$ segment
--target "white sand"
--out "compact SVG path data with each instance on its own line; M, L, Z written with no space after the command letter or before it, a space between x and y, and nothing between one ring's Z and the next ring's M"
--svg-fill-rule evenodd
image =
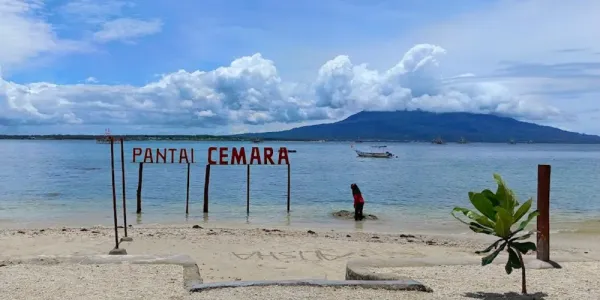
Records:
M243 299L247 300L272 299L311 299L340 300L344 299L411 300L431 299L442 300L467 299L530 299L561 300L600 299L600 262L589 262L585 263L564 263L562 269L528 270L528 296L520 295L521 285L520 269L510 275L505 274L503 266L496 265L483 267L479 266L451 266L412 268L383 268L375 270L382 273L398 273L421 282L434 289L433 293L378 290L355 288L280 287L260 287L214 290L192 295L186 298L190 300L227 299Z
M184 228L165 227L161 228L135 228L128 231L135 241L121 244L129 254L148 254L159 255L188 254L198 263L204 282L243 280L300 279L344 279L346 262L351 258L364 257L378 258L401 257L423 257L431 255L473 256L469 241L457 243L424 237L402 237L398 234L392 235L365 233L318 232L310 235L306 230L266 231L259 229L193 229L188 226ZM70 229L66 231L59 229L45 229L42 233L38 230L10 231L0 232L0 244L5 246L0 255L4 257L14 257L40 255L88 255L107 254L114 246L113 231L109 229L91 229L83 232L78 229Z
M90 300L123 300L127 299L156 300L180 299L187 294L183 288L182 266L168 265L135 265L129 264L107 265L70 265L13 265L0 267L0 283L1 299L22 300L42 299L51 300L83 299Z
M163 226L130 227L129 232L135 241L121 244L129 254L150 254L154 255L187 254L198 263L201 275L205 282L245 280L303 279L315 278L326 279L344 279L347 260L354 258L371 258L476 257L473 251L485 248L486 244L479 240L461 239L438 236L414 236L403 234L391 234L316 230L311 234L307 230L244 228L217 228L208 224L201 229L193 229L188 226ZM492 281L490 267L456 267L438 268L406 269L401 272L413 272L414 279L419 280L435 289L436 293L428 294L366 290L340 289L335 292L335 299L348 299L357 293L366 295L360 299L420 299L459 299L465 292L494 291L505 293L511 291L520 292L518 276L504 274L501 265L498 277ZM90 255L107 254L114 246L113 230L109 228L65 229L47 229L41 230L0 230L0 261L40 255ZM216 290L186 297L193 299L241 299L234 294L246 291L249 298L263 295L262 299L288 299L286 295L297 296L292 299L306 299L318 291L318 296L309 299L326 299L336 289L323 289L292 287L262 287L252 288ZM600 238L587 236L568 239L569 243L560 244L561 237L552 235L552 255L600 260ZM131 271L131 281L135 277L155 289L152 295L171 295L170 285L163 282L164 278L146 275ZM547 287L536 286L535 278L537 270L532 270L531 291L543 291L550 295L548 299L571 299L558 297L558 289L563 289L562 276L546 283ZM591 279L585 268L571 271L567 268L558 272L570 271L568 279L582 283ZM117 281L114 276L112 281L91 280L98 283L95 291L108 293ZM59 285L78 283L76 275L63 275L71 280L53 284L49 290L56 291ZM87 274L89 265L64 270L65 274ZM577 296L576 285L571 284L564 292ZM33 278L23 289L36 288L32 284L37 279ZM183 291L182 282L174 283L176 290ZM118 275L119 271L106 269L106 273ZM451 290L451 282L461 283ZM49 293L47 299L59 299ZM0 267L0 272L6 273L6 267ZM480 287L481 281L489 285ZM595 264L590 264L591 268L598 268ZM181 280L181 271L176 280ZM55 272L61 272L57 265ZM72 295L79 293L73 290Z
M380 268L371 270L382 273L396 273L421 282L433 289L433 298L413 298L417 299L469 299L477 298L476 295L487 295L478 299L503 299L502 296L521 292L521 270L515 270L511 275L505 274L504 265L489 265L484 267L480 266L450 266L411 268ZM561 263L562 269L536 269L526 270L528 294L537 295L539 299L554 300L583 299L600 299L600 262L583 262ZM464 297L471 293L472 297ZM520 299L519 297L508 298Z

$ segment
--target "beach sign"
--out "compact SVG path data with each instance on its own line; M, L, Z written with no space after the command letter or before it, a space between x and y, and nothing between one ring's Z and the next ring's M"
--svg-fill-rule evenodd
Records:
M231 149L228 147L209 147L208 152L208 164L215 165L289 165L288 151L286 147L280 147L276 156L273 147L263 147L262 150L258 147L253 147L248 151L243 147L231 147Z
M133 152L132 163L154 163L171 164L175 163L184 164L196 163L194 149L180 148L133 148Z
M289 159L287 147L280 147L276 154L274 148L270 147L252 147L248 150L244 147L213 147L208 147L207 156L207 163L211 165L289 165ZM139 163L164 164L192 164L196 163L195 148L143 148L135 147L132 152L132 163Z

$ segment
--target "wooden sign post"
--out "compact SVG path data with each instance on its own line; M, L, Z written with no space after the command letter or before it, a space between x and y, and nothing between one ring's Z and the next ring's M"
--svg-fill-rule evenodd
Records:
M189 215L190 180L190 165L196 163L194 148L138 148L133 148L132 155L132 163L136 163L139 164L137 198L137 214L141 213L142 209L141 204L143 169L144 164L187 164L186 196L185 209L185 214Z
M109 251L109 255L123 255L128 254L124 248L119 248L120 241L118 235L118 225L116 193L115 173L114 150L114 146L115 140L112 136L109 137L111 150L110 148L111 170L112 196L113 212L114 229L115 237L115 248Z
M290 208L290 192L291 188L290 175L290 165L287 147L280 147L276 156L273 147L266 147L262 148L256 147L252 147L249 152L243 147L209 147L208 154L205 177L204 194L204 207L203 212L208 214L209 200L209 190L211 165L247 165L247 186L246 190L247 194L246 201L247 215L250 211L250 165L287 165L288 172L287 193L287 211L289 214Z
M550 200L550 189L551 167L550 165L538 165L538 177L537 200L537 209L539 213L537 220L537 259L547 262L550 262L550 216L549 212Z

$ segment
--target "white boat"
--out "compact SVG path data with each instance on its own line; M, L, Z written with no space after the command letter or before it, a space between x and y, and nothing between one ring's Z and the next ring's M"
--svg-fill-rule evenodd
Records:
M365 152L354 149L359 157L379 158L392 158L394 155L392 153L385 151L387 152Z

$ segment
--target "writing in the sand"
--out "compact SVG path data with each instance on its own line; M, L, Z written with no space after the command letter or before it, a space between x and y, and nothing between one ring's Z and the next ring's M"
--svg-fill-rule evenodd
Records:
M295 251L273 252L266 252L256 251L249 253L239 253L231 252L236 258L243 260L248 260L251 258L261 260L267 259L280 260L290 260L313 261L330 261L347 258L351 257L355 252L351 252L344 254L340 255L336 254L326 253L320 250L313 250L311 251Z
M146 149L138 148L133 148L133 163L139 162L144 163L164 163L162 164L171 163L186 163L184 164L196 163L194 155L194 149L192 148L188 149L184 148L144 148Z
M265 147L261 149L258 147L252 147L250 151L246 151L245 147L233 147L230 149L227 147L209 147L208 152L208 164L215 165L248 165L246 164L255 165L285 165L289 164L288 151L286 147L280 147L276 156L273 147Z

